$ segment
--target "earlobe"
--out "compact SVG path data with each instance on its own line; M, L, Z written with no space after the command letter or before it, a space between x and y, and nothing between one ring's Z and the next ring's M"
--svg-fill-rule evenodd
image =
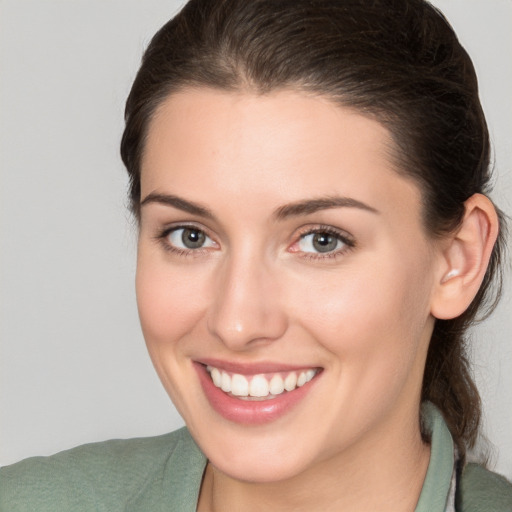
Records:
M469 306L481 286L498 233L499 225L497 214L493 204L487 197L481 194L474 194L465 203L465 213L462 223L455 232L447 237L446 243L440 256L441 260L438 282L436 282L431 304L431 312L434 317L440 319L452 319L462 314Z

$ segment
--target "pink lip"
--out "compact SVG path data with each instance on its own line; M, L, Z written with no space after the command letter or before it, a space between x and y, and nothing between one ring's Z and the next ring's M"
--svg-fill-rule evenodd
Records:
M315 378L303 386L282 394L272 399L256 401L243 400L230 396L214 385L205 365L194 361L194 366L198 374L201 385L206 397L214 410L227 420L240 424L249 425L260 425L274 421L286 414L302 400L303 400L317 380ZM280 371L294 371L296 367L284 367L280 365L257 365L257 372L254 365L247 365L229 364L224 362L215 364L210 359L212 366L247 375L259 373L268 373ZM301 369L305 367L297 367Z

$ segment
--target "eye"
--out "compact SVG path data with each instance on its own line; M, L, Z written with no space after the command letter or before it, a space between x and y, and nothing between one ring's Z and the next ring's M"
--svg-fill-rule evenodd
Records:
M341 237L325 232L317 232L315 233L310 233L302 236L298 244L299 250L303 252L309 252L328 253L342 248L346 244L339 238Z
M179 227L171 230L166 233L165 237L168 243L173 247L177 249L188 250L192 250L211 247L215 247L216 245L214 241L204 233L205 232L197 228L191 227Z
M317 258L338 256L343 254L354 247L355 243L351 236L330 227L319 227L315 229L310 229L301 235L297 242L291 248L291 252L297 252L304 253L304 256Z

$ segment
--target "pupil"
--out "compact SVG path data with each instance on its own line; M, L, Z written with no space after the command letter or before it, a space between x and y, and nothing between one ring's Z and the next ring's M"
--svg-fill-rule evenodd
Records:
M204 243L205 237L204 233L199 230L193 229L184 229L182 236L182 241L185 247L192 249L201 247Z
M331 251L335 249L337 244L337 239L333 236L327 233L316 233L313 238L313 245L315 249L319 252L327 252Z

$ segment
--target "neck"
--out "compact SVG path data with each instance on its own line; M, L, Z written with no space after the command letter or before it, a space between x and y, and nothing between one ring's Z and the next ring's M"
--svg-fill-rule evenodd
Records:
M419 497L429 462L430 448L422 442L419 420L414 425L402 422L401 428L395 428L385 434L378 432L361 440L357 445L329 459L321 461L291 478L283 481L262 483L246 482L234 479L208 464L201 490L198 512L214 512L228 510L258 511L267 509L280 512L320 510L327 511L362 512L378 510L382 512L413 512Z

